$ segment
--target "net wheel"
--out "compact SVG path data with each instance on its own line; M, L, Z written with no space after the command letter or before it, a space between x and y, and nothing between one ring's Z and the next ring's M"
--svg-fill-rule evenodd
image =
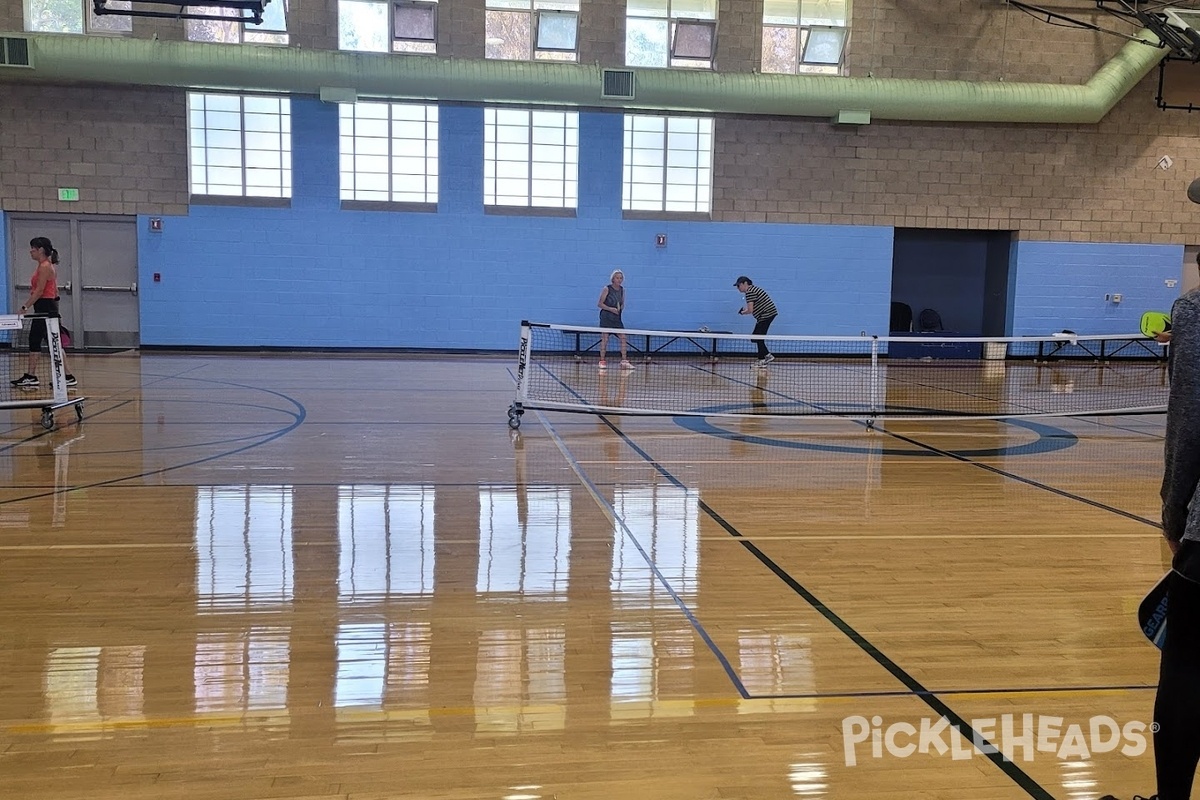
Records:
M43 428L49 430L54 427L54 417L53 412L47 409L48 410L43 410L41 418L41 424Z
M78 421L82 421L84 417L84 412L83 403L79 403L75 405L76 416Z

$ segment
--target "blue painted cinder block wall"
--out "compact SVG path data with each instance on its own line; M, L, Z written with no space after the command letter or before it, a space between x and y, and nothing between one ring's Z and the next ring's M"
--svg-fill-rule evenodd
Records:
M1167 280L1179 281L1184 254L1183 245L1098 244L1089 243L1019 242L1014 247L1016 270L1012 290L1011 322L1013 335L1044 335L1065 329L1091 334L1122 334L1139 331L1141 314L1151 310L1168 311L1179 294L1179 285L1167 286ZM1120 304L1105 300L1105 295L1122 294Z
M483 204L483 110L449 105L440 111L440 201L437 213L341 211L338 193L338 119L336 107L297 98L293 102L293 198L290 209L193 205L189 217L166 217L162 233L149 233L147 220L139 220L141 335L147 345L516 349L520 320L596 325L598 296L614 267L625 271L628 292L627 327L695 329L700 326L748 333L753 323L735 313L744 299L732 286L741 273L769 291L782 311L772 333L850 335L886 329L889 314L892 232L885 227L742 224L621 219L622 116L603 113L581 113L579 209L576 218L485 214ZM669 236L665 249L654 246L657 233Z
M622 116L588 111L580 114L579 207L575 218L485 214L483 204L483 111L477 107L444 106L440 112L440 201L436 214L340 210L337 108L312 99L293 99L293 197L289 209L193 205L189 216L165 218L163 233L150 233L146 218L139 220L141 342L161 346L381 347L453 349L516 349L519 320L596 325L596 299L614 267L626 271L628 327L749 331L751 322L735 313L742 299L731 283L745 273L770 292L782 311L772 334L852 335L886 332L889 317L893 232L889 227L721 223L623 219L621 211ZM1067 328L1087 333L1132 332L1143 310L1168 307L1178 290L1165 287L1164 278L1179 276L1183 247L1025 242L1014 245L1008 328L1013 335L1042 334ZM1103 302L1105 292L1125 295L1120 305ZM654 246L659 232L669 236L665 249Z

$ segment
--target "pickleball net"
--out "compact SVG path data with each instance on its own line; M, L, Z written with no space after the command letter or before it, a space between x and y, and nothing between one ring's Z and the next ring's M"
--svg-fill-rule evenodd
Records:
M761 366L754 336L715 331L624 330L630 367L622 368L618 335L600 328L527 322L521 325L516 397L509 411L510 426L516 428L525 409L630 415L707 416L834 417L858 420L996 418L1160 413L1165 410L1168 388L1166 349L1140 334L1085 336L1073 334L1016 337L864 336L768 336L763 339L774 360ZM606 369L599 365L599 341L608 332Z

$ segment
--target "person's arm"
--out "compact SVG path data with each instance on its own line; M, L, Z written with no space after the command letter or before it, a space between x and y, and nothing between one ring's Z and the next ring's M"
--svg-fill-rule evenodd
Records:
M1181 332L1180 341L1173 343L1174 359L1171 394L1168 403L1164 452L1164 475L1161 489L1163 534L1174 550L1186 531L1189 507L1200 481L1200 397L1194 396L1193 389L1200 377L1196 372L1200 367L1200 353L1195 352L1200 345L1200 310L1190 302L1177 301L1172 313L1173 333Z
M39 265L38 269L35 272L30 298L25 305L20 306L20 311L32 310L36 299L40 298L49 279L47 274L48 270Z

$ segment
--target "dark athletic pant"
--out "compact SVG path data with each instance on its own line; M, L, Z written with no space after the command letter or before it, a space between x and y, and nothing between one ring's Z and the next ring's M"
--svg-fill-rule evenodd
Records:
M1185 541L1175 559L1168 586L1168 627L1161 655L1159 684L1154 705L1154 720L1159 727L1154 738L1158 800L1189 800L1197 765L1200 760L1200 542Z
M754 339L757 347L758 355L760 359L765 358L769 352L767 347L763 338L767 332L771 324L775 318L775 315L757 320L752 333L752 337L759 337Z

